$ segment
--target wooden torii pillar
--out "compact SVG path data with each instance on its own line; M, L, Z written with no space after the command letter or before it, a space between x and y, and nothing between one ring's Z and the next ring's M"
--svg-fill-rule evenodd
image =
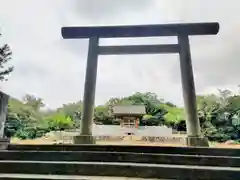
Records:
M179 24L140 25L134 26L114 26L70 27L62 27L62 35L64 39L89 39L89 48L88 53L83 102L83 114L81 124L81 131L79 136L75 137L75 144L90 144L95 142L92 136L92 128L94 107L97 73L98 59L98 55L114 55L137 54L143 54L178 53L180 57L180 62L181 76L183 96L186 114L187 138L187 144L191 146L207 146L208 142L206 138L202 137L200 129L200 125L197 113L195 87L192 66L189 40L189 36L196 35L214 35L218 33L219 29L219 24L214 22L215 23L201 23ZM99 46L99 38L115 38L138 37L153 37L156 36L178 36L178 44L158 45L143 45L109 46Z

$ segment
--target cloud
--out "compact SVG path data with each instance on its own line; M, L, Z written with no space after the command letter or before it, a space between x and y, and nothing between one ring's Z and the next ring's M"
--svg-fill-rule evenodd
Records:
M236 35L239 30L238 16L240 15L237 7L240 5L240 2L236 0L231 1L231 3L227 3L224 1L189 1L185 0L184 9L182 2L176 3L174 7L176 11L174 12L179 15L179 20L183 22L193 22L216 21L220 23L220 33L216 36L192 37L191 40L192 58L193 62L198 90L202 91L210 86L216 87L227 86L237 86L239 83L239 73L238 68L240 64L238 60L240 54L239 53L238 48L240 44ZM174 68L177 69L178 67Z
M196 81L196 88L198 93L209 92L219 87L233 87L239 84L239 53L238 48L240 44L237 37L239 30L238 18L240 14L238 9L240 2L236 0L230 2L215 0L184 0L180 1L174 0L89 0L53 0L49 1L25 0L20 1L14 0L0 0L1 4L0 11L0 24L3 35L0 43L7 43L11 46L13 53L13 62L15 69L8 82L2 84L4 90L13 96L20 98L26 93L34 94L43 98L49 106L54 108L64 103L82 99L83 94L88 40L63 40L60 33L62 26L110 25L149 24L183 22L193 22L216 21L220 22L220 32L217 36L197 37L191 37L191 43L192 57ZM136 55L132 56L99 56L99 62L96 101L98 105L113 96L125 96L137 91L150 91L155 92L161 97L182 105L179 61L177 55L155 55L143 56ZM148 44L169 43L176 42L176 38L145 38L135 39L130 38L126 39L115 39L101 40L101 44Z
M103 0L99 1L93 0L84 1L86 0L81 0L79 1L75 1L74 7L76 14L80 14L78 15L82 17L81 18L87 19L92 22L106 21L106 19L115 21L115 18L118 18L127 14L129 15L129 11L131 15L135 13L141 13L141 10L145 11L144 10L149 8L156 2L152 0L138 0L137 2L132 0L113 0L115 1L109 0Z

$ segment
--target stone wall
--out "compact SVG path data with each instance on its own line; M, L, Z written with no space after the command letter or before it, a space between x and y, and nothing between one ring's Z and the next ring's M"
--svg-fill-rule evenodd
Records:
M151 143L169 144L173 144L184 145L187 143L185 142L186 136L184 135L179 135L159 136L145 136L125 135L118 135L120 136L114 135L99 135L94 137L97 143L98 142L104 142L125 144L129 144L134 143L132 144ZM53 141L58 141L67 144L72 144L73 142L73 137L79 134L78 132L61 132L57 131L59 132L53 132L49 133L45 136L46 140Z
M115 125L94 125L93 128L93 135L97 143L105 142L106 143L111 143L130 144L153 143L170 144L174 144L185 145L185 135L174 135L171 128L169 128L162 126L152 126L136 128L126 128ZM73 142L73 137L79 135L79 130L68 130L70 131L58 132L52 132L47 134L46 136L47 138L55 141L59 141L66 144L72 144ZM135 135L127 135L126 133L131 131Z
M9 96L6 94L2 92L0 92L0 138L3 138L4 134L4 130L5 124L7 113L8 102Z
M172 133L172 128L169 128L165 126L141 126L138 128L130 128L122 127L118 125L95 125L94 123L93 128L93 135L96 136L100 136L104 135L111 136L122 136L128 134L126 133L130 133L136 136L170 136L174 133Z

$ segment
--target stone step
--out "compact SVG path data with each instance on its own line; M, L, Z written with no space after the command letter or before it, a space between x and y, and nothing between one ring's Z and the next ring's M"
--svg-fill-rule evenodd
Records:
M159 164L153 164L131 163L121 163L87 162L73 162L39 161L0 161L0 173L9 173L32 174L42 174L63 175L100 176L127 177L149 178L168 179L180 179L203 180L237 180L240 176L240 168L232 167L221 167L205 166L181 165Z
M191 147L170 147L148 146L143 146L115 145L63 145L23 145L11 144L8 146L8 150L12 150L33 151L31 150L40 151L97 151L118 152L137 152L141 153L166 154L178 154L187 155L185 154L192 155L201 155L222 156L239 156L239 149L215 148Z
M37 151L0 151L0 160L11 160L30 161L28 160L35 161L70 161L93 162L127 162L138 163L159 164L192 165L213 166L240 167L240 157L218 156L190 155L168 154L161 154L139 153L117 152L111 152L83 151L79 152L75 151L69 152L71 151L62 152L64 151L41 151L43 152Z
M49 175L31 174L0 174L0 179L3 180L9 180L7 179L16 180L157 180L155 179L147 179L137 178L119 177L113 177L95 176L83 176L65 175Z

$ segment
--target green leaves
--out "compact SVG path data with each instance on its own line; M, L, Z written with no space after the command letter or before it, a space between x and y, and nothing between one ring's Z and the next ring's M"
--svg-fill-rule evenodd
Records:
M40 109L41 108L45 106L44 101L43 103L43 99L39 98L36 97L32 95L27 94L23 97L23 101L25 105L32 107L35 111L39 111Z
M60 113L56 113L48 117L43 120L43 125L49 129L50 130L63 130L68 129L73 127L73 122L71 118L71 117L64 115L66 114Z
M35 138L44 135L46 132L63 130L71 128L75 129L79 127L81 118L83 104L81 100L80 102L64 104L58 109L50 111L44 111L40 108L44 106L44 104L42 99L31 95L25 95L22 102L16 99L10 99L8 109L8 114L5 129L5 134L8 136L17 136L20 138ZM203 134L208 137L212 141L217 141L221 142L232 139L233 140L240 140L240 94L234 94L227 90L220 91L217 95L214 94L197 96L197 105L198 113ZM96 106L94 110L94 123L109 125L112 124L119 124L112 114L112 107L116 105L144 105L146 108L146 113L140 120L140 125L154 126L161 125L167 125L178 131L186 131L185 113L184 108L178 107L170 102L165 101L161 99L154 93L149 92L143 93L137 92L132 95L124 97L118 97L112 98L106 103L104 105Z
M10 48L6 43L5 45L1 46L0 47L0 81L7 80L6 77L6 75L8 75L12 72L14 68L12 66L10 67L5 67L5 65L10 59L11 61L12 52ZM1 33L0 35L1 37Z
M171 123L171 122L175 124L179 123L180 121L185 120L185 113L183 108L171 107L167 107L167 106L165 107L168 112L168 113L165 114L164 117L166 121L166 122Z

